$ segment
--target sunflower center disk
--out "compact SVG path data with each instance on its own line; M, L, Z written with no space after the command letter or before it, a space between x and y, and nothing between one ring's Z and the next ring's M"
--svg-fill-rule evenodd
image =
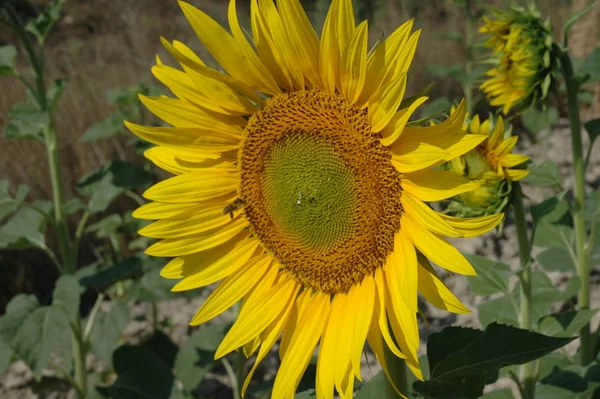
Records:
M344 292L381 266L393 248L394 234L399 230L401 212L399 175L391 164L389 150L380 144L378 137L372 134L366 111L353 106L340 96L318 90L306 90L278 95L270 99L263 108L251 117L246 128L240 152L241 178L241 197L244 201L244 208L253 232L286 270L307 286L320 291L332 293Z

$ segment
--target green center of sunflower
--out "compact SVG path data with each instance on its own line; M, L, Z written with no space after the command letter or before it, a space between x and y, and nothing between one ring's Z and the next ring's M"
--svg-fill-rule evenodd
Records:
M345 292L384 264L387 257L393 250L394 236L399 229L402 210L400 203L401 189L399 175L391 163L391 153L372 132L366 110L352 105L339 95L317 90L304 90L279 95L268 100L261 110L253 115L246 126L239 155L241 174L240 196L253 234L260 240L266 250L272 253L284 269L305 285L319 291L333 293Z
M266 155L264 172L262 176L262 186L266 211L279 233L297 241L301 245L316 249L327 248L340 243L347 239L354 233L355 225L353 215L356 211L356 192L353 186L356 177L342 157L335 153L333 144L329 143L326 136L321 135L317 132L298 132L288 133L272 144Z

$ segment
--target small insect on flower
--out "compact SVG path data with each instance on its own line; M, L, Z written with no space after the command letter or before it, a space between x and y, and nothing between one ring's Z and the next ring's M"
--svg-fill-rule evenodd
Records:
M511 153L517 142L519 137L510 135L511 129L506 129L502 116L490 118L481 123L478 114L471 118L467 115L463 128L470 134L479 134L488 136L488 138L472 150L452 160L445 165L447 170L470 180L479 182L480 186L474 190L462 193L452 199L449 204L448 211L461 217L492 215L501 212L508 203L511 190L511 182L520 180L529 174L528 170L515 168L529 160L525 155Z
M236 321L216 351L217 359L242 347L246 357L256 353L256 361L243 386L245 392L257 367L283 334L279 350L281 361L271 395L275 399L292 397L318 345L316 388L319 397L332 399L335 391L348 398L352 395L355 378L361 378L361 355L367 341L387 374L384 345L405 361L416 377L422 379L417 353L419 345L417 296L419 292L435 306L457 313L470 312L446 287L426 258L455 273L476 274L470 263L443 237L470 237L488 232L500 222L502 215L462 220L436 212L427 205L475 189L479 184L436 167L477 147L488 136L463 132L464 102L449 119L434 127L407 127L410 116L428 99L422 96L403 102L409 69L421 31L413 31L413 20L401 25L369 53L367 20L356 26L351 0L333 0L319 40L298 0L251 0L249 38L239 24L235 2L229 2L229 31L188 3L180 2L181 8L202 43L226 72L211 69L182 42L162 41L181 69L169 66L158 59L151 72L174 93L172 97L140 97L146 107L171 127L158 127L126 123L131 132L156 145L144 155L174 176L153 186L143 194L152 202L137 209L133 216L156 221L140 230L140 234L161 240L146 250L149 255L174 258L161 271L163 277L181 279L172 290L191 290L221 281L192 319L191 325L204 324L240 301L244 302ZM244 212L233 214L242 204Z
M492 50L488 60L494 66L487 71L487 77L480 87L486 94L492 106L502 107L502 111L505 115L515 108L523 110L545 99L552 84L556 66L556 62L552 52L552 32L550 22L541 19L538 11L534 8L526 8L516 5L512 5L504 9L494 9L491 16L484 16L485 24L479 30L488 36L485 46Z

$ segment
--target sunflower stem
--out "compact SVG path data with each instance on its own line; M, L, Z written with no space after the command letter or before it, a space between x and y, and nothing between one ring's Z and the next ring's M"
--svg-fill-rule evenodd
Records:
M590 264L589 259L590 249L587 243L586 226L583 216L585 203L585 170L582 141L580 113L578 98L578 93L580 85L575 75L572 61L567 49L562 49L556 44L554 48L560 59L561 70L566 86L568 102L568 114L571 130L573 166L575 182L574 193L573 219L574 223L578 274L581 281L581 286L578 296L579 310L590 309ZM582 366L587 366L593 359L593 344L589 322L580 331L580 360Z
M473 61L473 13L472 0L466 0L465 3L466 23L465 38L465 69L466 81L463 87L466 102L467 112L472 116L474 104L473 103L473 89L472 85Z
M532 277L530 261L530 252L531 248L528 234L525 210L523 204L523 195L519 182L513 183L511 200L514 212L519 249L519 253L521 272L519 275L521 284L520 317L520 327L527 330L532 330ZM531 362L521 366L521 388L523 399L531 399L535 398L535 385L536 381L535 372L535 362Z
M75 273L75 264L76 258L75 249L71 244L70 234L63 206L64 201L58 141L55 129L55 111L48 101L48 94L44 76L44 49L42 44L36 53L30 35L24 30L24 25L16 11L10 5L6 5L5 10L11 21L10 25L24 48L35 75L35 89L32 85L26 84L27 88L31 93L37 103L39 111L47 116L47 121L42 130L48 158L54 211L54 219L53 224L56 229L61 258L57 265L61 273L71 274ZM73 383L78 399L84 399L87 395L87 372L86 365L87 347L83 334L80 317L78 315L73 322L71 332L74 366L74 381L69 377L64 379Z
M390 351L386 344L384 345L385 357L389 372L392 380L397 388L405 397L409 397L408 374L406 363L404 360L399 358ZM397 392L388 380L386 378L386 392L385 399L396 399L399 397Z

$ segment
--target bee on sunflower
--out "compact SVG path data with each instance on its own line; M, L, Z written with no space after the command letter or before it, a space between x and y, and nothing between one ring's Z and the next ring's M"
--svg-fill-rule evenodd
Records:
M516 168L528 161L529 157L519 154L511 153L518 140L518 136L511 136L511 129L506 129L502 116L487 119L481 123L478 114L471 118L467 115L462 128L469 134L486 135L486 139L472 150L459 157L453 159L445 165L445 169L455 174L479 183L479 187L471 191L462 193L453 198L448 207L448 211L460 217L466 217L497 214L502 211L509 202L511 190L511 182L520 180L529 174L528 170ZM456 109L452 109L450 113L455 113Z
M484 16L485 24L478 30L488 36L485 45L493 51L487 60L494 66L486 72L487 77L479 87L487 96L492 106L502 107L502 113L506 115L516 108L523 110L545 99L552 84L556 63L555 58L552 54L552 29L549 21L543 21L535 8L523 8L515 3L505 9L494 9L490 17Z
M217 349L217 358L239 349L257 358L241 390L245 391L256 368L282 336L279 348L281 363L273 385L272 398L291 398L318 345L316 388L318 397L333 398L335 390L343 397L352 397L355 378L361 379L361 354L367 341L389 377L383 346L405 361L414 375L422 379L418 356L417 293L439 308L460 314L469 310L448 290L427 259L456 274L475 275L472 265L443 237L470 237L490 231L500 222L502 214L464 220L437 213L426 204L473 190L479 184L447 171L433 168L462 155L479 145L487 136L462 132L466 105L461 104L454 115L435 127L407 127L408 119L427 98L421 96L403 103L408 72L421 31L412 31L412 20L402 25L368 54L367 49L367 20L356 26L351 0L333 0L319 39L298 0L252 0L250 11L251 33L250 42L239 24L234 0L230 1L228 13L230 33L202 11L182 1L180 5L197 36L225 72L211 69L182 42L162 42L182 68L169 67L159 59L151 72L172 91L174 97L140 97L147 108L171 127L143 126L127 122L130 131L156 145L144 154L153 162L175 176L154 185L143 194L152 202L137 209L133 216L156 221L141 230L140 234L161 240L147 249L149 255L174 258L162 270L163 277L180 279L174 291L195 289L221 281L192 319L191 325L203 324L241 301L238 318Z

